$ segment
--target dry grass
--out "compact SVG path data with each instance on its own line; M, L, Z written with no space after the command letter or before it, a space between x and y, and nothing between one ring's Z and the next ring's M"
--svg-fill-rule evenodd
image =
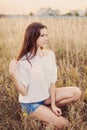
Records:
M14 86L13 82L12 82L8 72L9 62L10 64L11 59L16 58L17 54L22 43L25 29L29 23L33 22L34 21L38 21L42 22L47 25L49 34L49 42L48 47L52 49L55 53L56 55L56 59L58 67L58 81L56 84L57 87L68 86L77 86L82 90L83 94L81 100L76 103L73 104L73 103L68 106L67 109L63 108L62 109L65 117L70 120L71 124L71 126L67 129L70 130L86 130L87 128L87 115L86 117L87 111L87 60L87 19L80 19L82 18L74 19L70 18L66 19L35 19L26 19L22 18L18 19L5 18L1 18L0 21L0 130L50 130L54 129L48 126L46 128L43 124L43 127L40 122L35 120L36 119L31 119L29 116L26 122L26 125L24 125L22 113L19 102L18 101L18 94L14 87Z

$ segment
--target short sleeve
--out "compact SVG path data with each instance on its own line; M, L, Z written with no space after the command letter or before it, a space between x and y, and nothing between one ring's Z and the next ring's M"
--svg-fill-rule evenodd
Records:
M52 52L52 63L51 76L51 83L55 83L57 80L57 69L56 60L54 52Z
M17 73L19 81L24 85L24 86L29 87L29 71L26 66L26 64L22 61L18 61L17 69Z

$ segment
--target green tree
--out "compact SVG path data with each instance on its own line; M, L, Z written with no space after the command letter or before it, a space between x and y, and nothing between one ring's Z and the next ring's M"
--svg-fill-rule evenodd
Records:
M87 11L85 14L86 18L87 16Z
M65 15L72 16L72 13L70 12Z
M34 14L35 13L31 12L30 11L29 16L33 16Z
M78 11L77 13L76 11L75 16L77 16L78 18L79 14Z

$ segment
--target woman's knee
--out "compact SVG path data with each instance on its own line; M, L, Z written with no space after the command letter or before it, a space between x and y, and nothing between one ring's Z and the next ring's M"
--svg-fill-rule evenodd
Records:
M74 101L75 101L79 100L82 94L82 93L80 89L81 88L75 87L74 88L73 95Z
M69 126L69 121L67 119L63 118L62 120L61 118L59 122L59 119L56 123L56 127L60 130L63 130Z

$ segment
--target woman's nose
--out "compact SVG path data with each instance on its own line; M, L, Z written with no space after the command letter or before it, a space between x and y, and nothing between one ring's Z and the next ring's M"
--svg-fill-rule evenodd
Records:
M46 36L43 38L46 40L48 40L48 37Z

